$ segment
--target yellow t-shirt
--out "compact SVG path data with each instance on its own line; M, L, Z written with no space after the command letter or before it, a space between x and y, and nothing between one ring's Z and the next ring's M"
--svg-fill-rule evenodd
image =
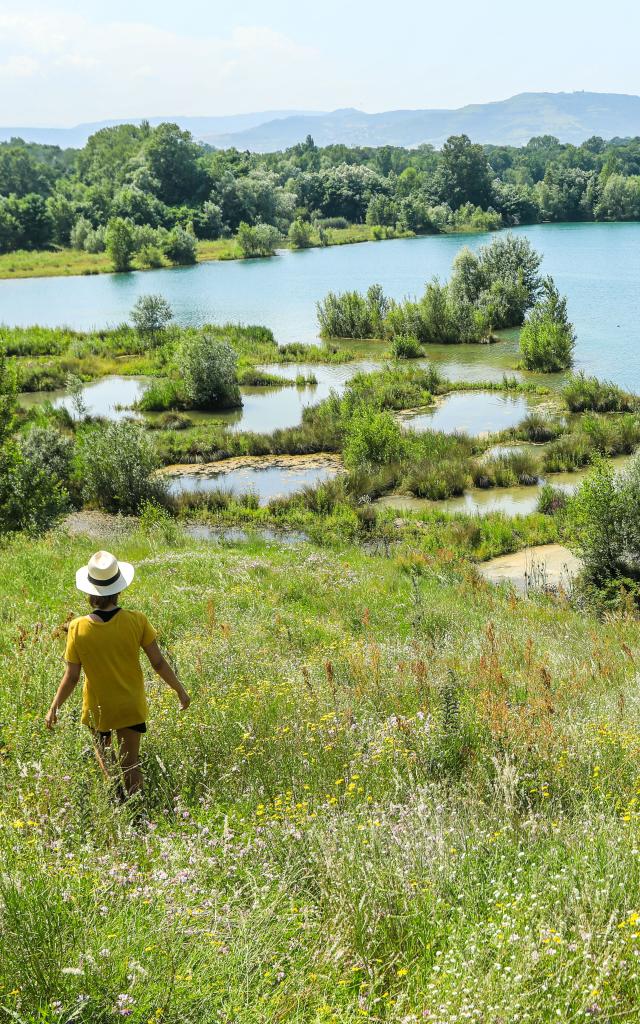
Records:
M142 671L139 658L140 648L146 647L156 639L157 634L143 613L122 609L107 622L95 621L87 616L76 618L69 624L65 658L67 662L81 665L85 674L83 701L82 722L91 728L100 731L129 727L145 721L148 711Z

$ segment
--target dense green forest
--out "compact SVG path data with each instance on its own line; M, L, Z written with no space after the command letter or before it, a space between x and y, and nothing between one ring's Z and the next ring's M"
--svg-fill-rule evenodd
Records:
M0 145L0 252L70 246L93 254L107 249L117 269L127 269L134 253L140 265L161 265L165 258L177 264L194 261L196 240L237 236L245 256L269 252L284 235L296 247L327 241L327 229L365 223L383 231L434 232L466 227L482 229L536 222L640 219L640 138L604 140L595 136L579 146L561 143L552 135L534 138L523 148L474 145L465 135L450 137L439 152L427 144L414 149L331 146L319 149L311 138L283 152L266 154L217 150L194 141L190 133L169 122L154 128L145 123L107 128L93 135L82 150L67 150L15 140Z

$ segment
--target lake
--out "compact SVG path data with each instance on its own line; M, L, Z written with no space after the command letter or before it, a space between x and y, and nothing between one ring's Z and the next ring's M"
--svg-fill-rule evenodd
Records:
M271 326L279 342L313 340L318 336L314 304L330 290L364 289L376 281L394 298L422 293L425 281L433 276L448 277L454 256L464 244L474 249L491 240L490 234L432 236L281 253L270 259L202 263L192 267L114 275L0 281L0 321L9 324L67 325L81 330L125 321L138 295L159 291L169 300L180 324L233 321ZM544 257L543 271L553 275L560 290L568 295L569 313L578 331L577 367L640 391L640 223L537 225L514 230L527 236ZM434 346L434 355L444 363L472 363L475 373L504 364L506 349L515 357L516 346L513 341L493 346Z

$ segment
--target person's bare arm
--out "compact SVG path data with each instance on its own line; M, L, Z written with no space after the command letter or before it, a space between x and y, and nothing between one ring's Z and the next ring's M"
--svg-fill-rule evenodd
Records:
M67 662L65 671L61 682L45 719L45 723L48 729L52 729L57 721L57 712L74 690L78 683L81 672L81 665L75 663Z
M169 664L162 653L156 641L152 641L154 642L143 648L154 670L176 693L180 702L182 710L186 710L191 702L191 698L178 679L174 671Z

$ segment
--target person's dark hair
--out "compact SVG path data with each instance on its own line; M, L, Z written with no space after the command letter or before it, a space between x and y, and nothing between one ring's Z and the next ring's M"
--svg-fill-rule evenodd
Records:
M89 601L92 608L103 609L107 608L110 604L118 605L118 594L105 596L99 595L89 595Z

